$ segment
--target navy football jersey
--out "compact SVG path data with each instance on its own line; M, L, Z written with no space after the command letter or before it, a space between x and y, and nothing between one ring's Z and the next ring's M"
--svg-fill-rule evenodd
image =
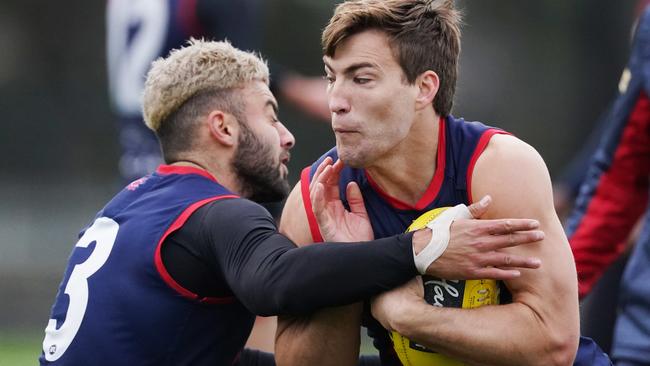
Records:
M503 134L507 132L475 122L469 122L449 116L440 119L436 168L433 178L421 199L414 205L410 205L388 195L376 184L366 170L347 167L343 168L339 184L342 203L348 207L345 195L347 184L352 181L357 182L361 190L376 239L404 232L419 216L432 209L472 203L471 182L474 164L485 148L494 134ZM496 281L450 281L424 276L426 302L441 306L466 308L507 301L509 293ZM372 337L384 365L401 365L393 349L391 340L386 330L365 311L364 324L368 329L368 334ZM328 156L337 161L338 155L334 147L311 166L303 170L301 177L302 192L311 232L314 241L323 241L311 207L309 196L309 183L318 165ZM474 289L491 291L491 295L480 303L475 302ZM411 348L433 352L413 342Z
M40 358L41 365L230 365L243 347L253 325L254 317L235 297L213 298L201 297L182 287L171 278L163 265L160 254L161 244L172 233L181 228L190 215L204 205L215 200L237 198L205 171L189 167L161 166L156 172L133 182L112 199L96 216L93 222L81 232L79 240L73 250L53 307L43 343L43 352Z
M414 205L410 205L390 196L381 190L365 170L344 167L339 184L341 199L344 205L348 207L345 195L347 184L352 181L357 182L361 190L376 239L404 232L419 215L436 208L473 203L471 191L472 177L474 165L493 135L507 132L476 122L469 122L449 116L440 119L436 168L434 176L422 198ZM425 301L433 305L446 307L469 308L491 304L505 303L511 301L511 295L501 281L485 280L451 281L423 275ZM387 331L371 316L368 307L364 313L364 323L379 353L383 365L402 365L393 347L392 341ZM314 241L323 241L312 210L309 195L309 183L317 167L325 157L330 156L336 161L338 157L335 147L310 167L304 169L301 176L301 189L311 232ZM574 366L598 365L610 365L609 359L590 338L581 337ZM443 355L435 354L436 365L454 365L459 363ZM436 353L423 346L411 341L408 346L415 350Z

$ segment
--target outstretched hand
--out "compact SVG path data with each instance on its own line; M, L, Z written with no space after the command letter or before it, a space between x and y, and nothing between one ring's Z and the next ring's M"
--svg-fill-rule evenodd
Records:
M356 182L350 182L346 188L346 197L351 211L346 210L340 199L339 180L341 171L344 165L340 159L332 165L333 158L326 157L317 169L310 184L310 198L313 210L323 237L326 241L343 241L343 242L372 240L374 236L370 222L359 187Z
M540 266L541 262L538 258L515 255L502 250L507 248L541 241L544 237L544 233L538 229L540 223L536 220L524 219L466 220L460 219L453 222L450 229L450 238L448 246L444 253L428 267L427 274L446 279L488 279L505 280L517 278L521 275L520 269L534 269ZM486 196L479 202L468 207L473 217L477 219L485 214L491 201L490 197ZM415 240L423 235L418 233L418 237L414 237L414 246Z

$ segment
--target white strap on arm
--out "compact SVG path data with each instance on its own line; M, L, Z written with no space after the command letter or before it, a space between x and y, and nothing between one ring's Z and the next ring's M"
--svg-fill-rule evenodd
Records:
M413 251L415 266L420 274L425 274L429 266L444 253L449 243L450 237L450 227L454 220L459 219L471 219L473 217L465 204L460 204L444 211L434 219L425 225L432 230L432 236L430 241L424 249L417 255Z

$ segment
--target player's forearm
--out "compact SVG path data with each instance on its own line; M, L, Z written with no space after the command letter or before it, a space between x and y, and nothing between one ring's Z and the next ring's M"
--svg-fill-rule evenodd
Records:
M262 244L256 247L256 252L249 256L243 267L233 267L230 272L232 278L228 281L234 288L238 296L250 310L260 315L293 315L308 314L322 308L350 304L400 285L417 274L413 261L411 241L412 235L405 234L400 236L382 239L367 243L333 244L326 243L299 248L286 249L280 246L269 246Z
M564 327L527 306L519 303L470 309L438 308L422 302L412 302L408 311L401 310L401 316L392 318L390 326L399 333L414 341L439 352L469 363L493 365L571 365L575 354L579 337L578 330L568 324Z
M294 318L280 317L276 336L275 355L278 366L327 365L337 366L356 365L359 351L359 329L361 321L361 314L362 308L361 303L341 307L324 309L308 317Z

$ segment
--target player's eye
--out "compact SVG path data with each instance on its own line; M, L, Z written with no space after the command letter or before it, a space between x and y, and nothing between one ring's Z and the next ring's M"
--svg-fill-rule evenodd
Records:
M323 78L329 83L327 84L331 84L334 83L335 79L333 76L329 75L324 75Z
M358 77L356 77L353 79L355 83L363 85L368 83L373 80L369 78Z

